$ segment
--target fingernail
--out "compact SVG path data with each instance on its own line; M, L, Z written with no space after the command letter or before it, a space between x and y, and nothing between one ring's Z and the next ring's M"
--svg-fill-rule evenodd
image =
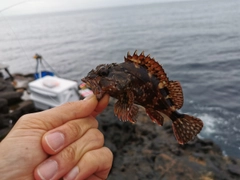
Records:
M65 138L64 136L65 135L59 132L55 132L50 134L49 134L45 136L45 139L48 145L53 151L57 151L61 148L63 147Z
M54 160L46 160L45 162L38 167L37 172L41 179L44 180L49 180L57 173L58 167L58 163Z
M79 173L79 169L78 166L75 166L66 176L65 175L63 179L66 180L74 180Z
M91 99L94 95L95 94L91 94L87 96L82 100L87 100Z

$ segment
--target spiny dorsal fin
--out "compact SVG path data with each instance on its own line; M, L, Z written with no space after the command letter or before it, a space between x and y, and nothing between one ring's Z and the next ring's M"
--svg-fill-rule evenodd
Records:
M167 82L169 81L165 72L161 65L156 61L155 60L155 59L150 57L150 55L145 56L143 51L139 56L137 53L137 51L136 50L132 56L131 56L129 52L127 53L127 57L125 57L124 56L125 62L131 62L144 67L148 70L149 74L151 74L158 78L164 85L169 83Z
M171 99L173 103L176 108L176 109L180 109L183 105L184 100L183 95L181 84L177 81L169 81L169 83L167 87L169 91L169 96Z

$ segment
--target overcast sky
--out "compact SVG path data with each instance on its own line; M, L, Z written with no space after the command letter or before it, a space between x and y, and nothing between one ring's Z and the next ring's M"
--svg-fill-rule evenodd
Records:
M182 0L30 0L26 1L22 0L0 0L0 12L4 14L5 15L24 14L41 13L49 12L64 11L76 10L81 9L100 8L102 7L121 6L135 4L151 3L156 2L181 1Z

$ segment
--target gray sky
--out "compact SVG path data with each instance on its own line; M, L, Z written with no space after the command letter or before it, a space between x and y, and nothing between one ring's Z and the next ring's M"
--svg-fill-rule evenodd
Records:
M40 13L51 12L62 11L66 11L82 9L99 8L104 7L119 6L135 4L139 4L157 2L159 2L182 1L180 0L31 0L27 1L21 0L0 0L0 13L1 11L5 15L25 14ZM6 10L3 9L10 7L12 8L10 8ZM18 5L11 7L11 6L17 4L19 4Z

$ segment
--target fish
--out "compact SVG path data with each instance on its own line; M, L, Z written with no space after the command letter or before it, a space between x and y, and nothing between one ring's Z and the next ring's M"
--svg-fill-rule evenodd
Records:
M183 145L194 139L203 127L203 123L201 119L187 114L179 113L178 111L183 106L184 100L182 88L180 82L178 81L169 80L162 66L153 58L149 55L145 56L144 51L138 55L137 50L131 56L128 51L127 56L124 56L124 63L99 64L96 68L91 70L82 80L93 92L99 101L102 98L104 94L108 94L112 97L118 99L114 106L114 114L122 121L128 121L136 124L139 107L140 106L144 107L147 114L153 122L161 126L162 126L167 117L171 119L173 132L178 143Z

